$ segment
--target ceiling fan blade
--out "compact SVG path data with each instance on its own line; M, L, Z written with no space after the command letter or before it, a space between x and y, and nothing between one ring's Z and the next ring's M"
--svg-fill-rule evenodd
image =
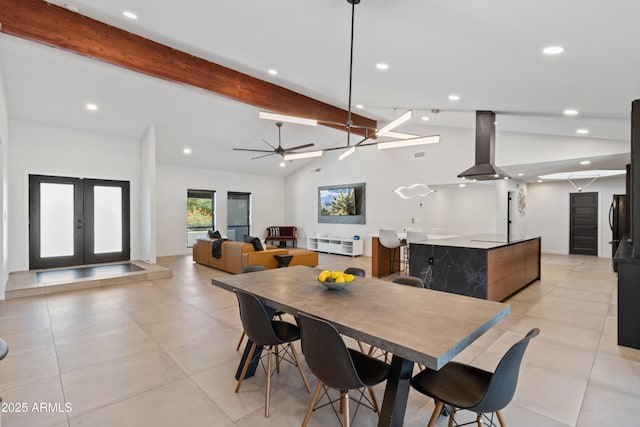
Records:
M233 150L238 151L243 151L256 152L273 153L272 150L267 150L249 149L237 148L233 148Z
M274 150L277 148L264 139L261 140L266 143L268 145Z
M311 147L315 145L314 143L308 143L310 144L306 144L289 148L285 149L285 152L293 151L297 150Z
M271 152L271 153L255 157L254 157L250 160L253 160L265 157L271 156L278 153L272 152Z

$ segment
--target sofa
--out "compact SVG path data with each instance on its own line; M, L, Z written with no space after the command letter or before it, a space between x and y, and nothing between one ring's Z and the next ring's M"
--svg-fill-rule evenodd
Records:
M292 259L289 265L303 265L315 267L318 263L318 253L304 249L284 248L279 248L269 245L266 246L266 250L260 251L255 250L253 244L233 241L224 241L221 246L220 258L216 258L212 256L212 246L214 241L219 239L199 238L193 246L193 258L194 262L231 273L236 274L242 273L244 267L257 264L262 265L267 269L278 268L278 262L274 255L291 255Z

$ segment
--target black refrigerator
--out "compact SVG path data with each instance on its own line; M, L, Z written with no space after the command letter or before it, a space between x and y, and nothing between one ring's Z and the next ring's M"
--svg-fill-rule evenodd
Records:
M609 214L609 222L612 233L612 258L614 258L621 239L625 236L629 237L630 231L630 215L628 199L628 195L613 195L613 200L610 207ZM613 260L613 268L617 273L617 263Z

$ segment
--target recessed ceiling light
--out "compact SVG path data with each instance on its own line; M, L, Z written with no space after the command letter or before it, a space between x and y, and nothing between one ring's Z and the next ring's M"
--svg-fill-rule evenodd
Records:
M583 161L581 161L580 164L583 165L587 165L591 164L591 162L587 160Z
M380 70L387 70L389 69L389 65L385 63L377 63L376 66L377 69Z
M280 167L284 167L286 166L286 162L280 162L279 165Z
M544 181L540 179L536 181L539 183L542 183Z
M547 55L558 55L563 53L565 49L563 47L559 46L548 46L543 49L543 53Z
M192 150L191 149L187 147L188 148L184 148L183 151L184 154L191 154L192 152Z
M579 114L578 110L572 109L565 109L563 113L568 116L577 116Z
M584 128L581 128L576 130L576 132L579 134L585 135L589 133L589 130Z
M86 105L86 109L90 111L96 111L98 110L98 106L96 104L92 103L87 103Z
M129 11L123 11L123 15L128 18L133 20L137 20L138 18L137 14L134 13Z
M270 69L269 68L268 73L272 75L277 75L278 73L278 71L274 69Z
M509 177L504 177L504 180L509 180Z
M430 119L430 118L426 116L422 116L421 119L424 121L429 121Z
M466 187L466 184L458 184L458 187L462 188Z
M365 106L361 104L357 104L356 107L358 109L363 109L364 107Z
M518 173L517 176L522 176L525 174L521 173Z
M455 94L453 94L448 96L448 99L452 101L456 101L460 100L460 96Z

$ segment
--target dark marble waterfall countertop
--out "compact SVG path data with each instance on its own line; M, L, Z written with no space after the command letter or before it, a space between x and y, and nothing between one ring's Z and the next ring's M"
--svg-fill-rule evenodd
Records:
M626 238L621 239L616 253L614 256L614 261L621 263L634 264L640 264L640 258L634 257L633 251L633 247L632 243L627 240L627 236L623 236Z
M476 234L474 235L460 236L438 239L430 239L412 243L417 244L421 244L437 246L454 247L489 250L539 238L538 236L532 237L519 237L508 239L506 235L488 234Z

